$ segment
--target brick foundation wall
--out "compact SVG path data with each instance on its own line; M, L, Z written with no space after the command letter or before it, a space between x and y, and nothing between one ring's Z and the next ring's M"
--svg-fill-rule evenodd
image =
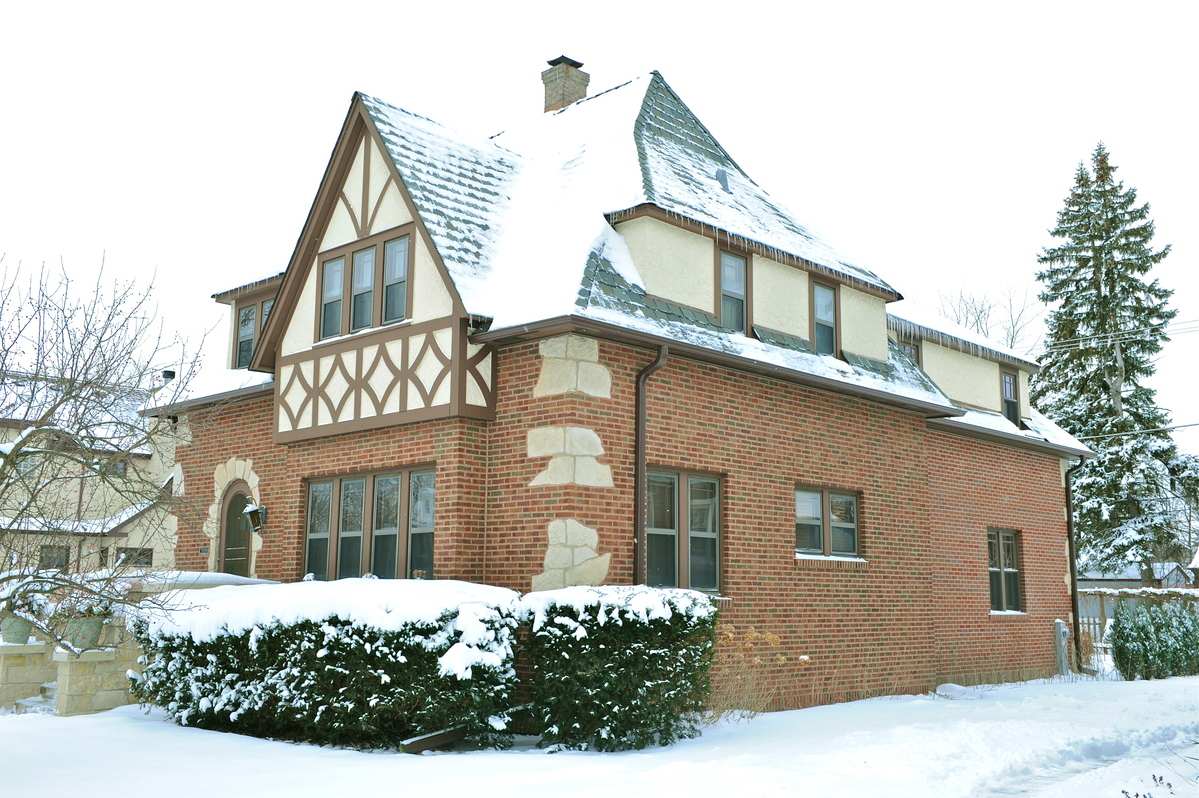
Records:
M777 634L786 662L771 666L761 682L787 707L887 693L924 691L945 680L972 681L1045 674L1053 669L1052 619L1069 617L1063 492L1057 458L935 430L915 413L673 357L650 381L648 397L648 455L651 466L716 473L721 476L721 592L732 599L722 615L725 625ZM596 531L598 555L610 555L606 583L633 582L634 380L655 352L601 340L598 359L611 375L610 397L574 393L534 396L544 360L536 341L498 348L495 421L444 419L276 446L271 438L271 395L192 413L193 443L179 449L187 494L211 502L214 469L231 456L252 460L269 518L256 570L261 577L291 580L303 575L305 479L436 462L435 575L482 581L527 591L545 563L550 522L568 517ZM801 560L794 558L794 489L797 483L860 491L859 534L863 563ZM531 484L550 458L529 457L525 444L530 428L583 427L597 435L605 450L597 462L611 469L611 487ZM1028 612L1021 617L989 614L986 550L987 527L1020 529ZM205 569L203 512L181 511L177 563L184 569Z

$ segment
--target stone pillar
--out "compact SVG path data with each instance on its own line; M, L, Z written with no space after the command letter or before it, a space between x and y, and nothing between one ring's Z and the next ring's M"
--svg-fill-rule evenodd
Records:
M57 667L57 697L56 714L62 716L93 713L136 702L129 690L128 670L139 668L137 660L141 650L132 639L127 639L118 645L84 652L78 655L61 649L54 650L53 660Z
M17 700L37 696L42 684L54 681L56 674L56 668L50 658L51 645L43 642L15 644L0 643L0 707L9 708Z

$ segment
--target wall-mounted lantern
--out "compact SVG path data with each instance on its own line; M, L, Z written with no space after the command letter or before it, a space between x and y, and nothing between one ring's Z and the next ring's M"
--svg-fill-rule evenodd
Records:
M251 501L242 511L246 516L252 528L255 533L260 533L267 520L267 508Z

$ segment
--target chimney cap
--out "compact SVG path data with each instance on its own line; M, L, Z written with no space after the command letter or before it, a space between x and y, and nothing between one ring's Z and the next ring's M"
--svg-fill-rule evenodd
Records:
M547 64L552 67L562 64L578 69L582 67L583 63L564 55L561 55L548 61Z

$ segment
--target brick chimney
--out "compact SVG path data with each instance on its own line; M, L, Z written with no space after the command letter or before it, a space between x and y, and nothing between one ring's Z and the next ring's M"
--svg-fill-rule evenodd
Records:
M545 90L545 112L556 111L586 97L590 76L585 72L581 71L582 63L563 55L547 62L550 67L541 74Z

